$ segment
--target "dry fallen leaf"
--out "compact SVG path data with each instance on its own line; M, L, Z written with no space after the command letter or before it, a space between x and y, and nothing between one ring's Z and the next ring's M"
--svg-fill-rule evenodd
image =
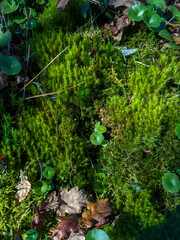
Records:
M76 214L81 213L82 208L86 206L88 198L87 194L82 189L80 190L79 191L78 187L74 187L68 191L69 190L65 188L61 190L60 195L62 203L63 202L59 209L57 210L57 214L58 216L65 215L65 213L72 214Z
M109 199L107 198L105 199L101 199L96 203L91 202L87 204L87 206L88 210L82 214L82 218L79 221L79 225L82 227L89 228L93 227L93 225L97 227L100 227L106 223L106 221L105 217L106 217L112 214L112 209L110 205L109 204Z
M139 3L138 2L137 0L109 0L108 3L109 6L116 8L121 6L125 6L129 8L130 8L134 5Z
M67 5L68 4L70 0L61 0L57 3L56 8L59 8L59 10L64 10Z
M18 183L19 184L14 187L17 189L18 189L18 191L15 196L15 199L19 200L19 202L23 201L29 194L31 189L31 183L26 179L28 179L27 176L24 176L24 171L23 173L21 169L20 171L20 177L21 181Z
M53 234L47 237L50 238L54 240L67 239L68 239L69 235L77 229L78 225L78 217L75 215L70 215L72 216L64 217L66 216L56 217L57 220L61 222L56 228L50 228L49 231Z
M85 240L86 235L85 234L85 233L80 230L78 233L76 233L72 232L69 237L68 240Z
M35 215L30 225L31 228L33 228L38 231L42 229L44 225L43 221L50 212L50 211L56 209L60 204L59 200L60 202L59 196L56 196L56 191L52 191L54 192L51 192L46 200L47 201L42 200L39 206L34 206L33 211L34 215Z

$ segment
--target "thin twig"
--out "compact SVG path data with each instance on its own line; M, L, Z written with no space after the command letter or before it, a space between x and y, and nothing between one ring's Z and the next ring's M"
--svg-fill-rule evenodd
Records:
M44 94L33 96L26 98L23 99L23 101L26 100L36 98L42 97L50 95L53 95L58 93L63 92L65 91L73 88L84 83L85 81L82 82L77 84L71 87L55 92L51 92L51 93ZM20 101L21 100L17 101L16 103Z
M42 166L39 160L38 162L40 167L41 173L40 180L42 180L42 174L43 170L42 172Z
M36 79L49 65L53 62L64 52L70 47L68 45L64 50L57 55L53 60L52 58L52 61L47 64L45 68L43 68L32 80L28 81L30 82L26 84L19 92L23 90L25 88L33 81L34 81L35 78Z

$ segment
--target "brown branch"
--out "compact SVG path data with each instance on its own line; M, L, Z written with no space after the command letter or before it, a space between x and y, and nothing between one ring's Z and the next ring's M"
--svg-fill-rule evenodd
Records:
M31 82L35 80L35 78L39 76L52 62L56 59L64 52L70 47L68 45L64 50L57 55L53 60L46 65L47 66L43 68L33 79L29 81L30 82L26 84L19 92L25 89Z
M24 99L23 98L23 102L25 100L36 98L42 97L55 94L66 91L67 90L71 89L75 87L84 83L85 81L82 82L77 84L73 86L66 89L65 89L55 92L44 94L32 96ZM17 101L18 102L21 100Z

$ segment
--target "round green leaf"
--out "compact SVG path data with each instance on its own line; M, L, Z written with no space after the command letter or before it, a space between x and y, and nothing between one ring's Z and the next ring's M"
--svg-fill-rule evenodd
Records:
M8 41L11 41L12 37L12 36L11 32L7 31L3 33L0 35L0 48L4 48L4 47L8 46Z
M55 169L50 166L48 166L44 169L43 174L43 176L48 179L51 179L55 174Z
M180 124L178 124L175 129L175 131L179 139L180 139Z
M173 14L173 16L178 17L180 17L180 12L176 7L170 6L169 7L170 10Z
M35 193L39 195L43 195L48 189L48 186L46 182L42 180L38 180L34 185L34 189Z
M162 182L163 188L167 190L168 192L173 193L178 192L180 189L180 181L177 175L173 173L169 172L165 174L162 178Z
M38 236L38 232L34 229L31 229L27 231L26 234L27 235L29 236L25 239L27 240L36 240Z
M153 27L155 28L159 27L161 23L161 19L159 15L155 12L152 10L148 10L146 11L145 11L143 15L143 19L144 23L146 23L149 27Z
M13 56L4 56L3 60L0 61L0 67L3 73L5 73L9 75L15 75L20 73L21 69L21 65L17 58Z
M4 15L5 14L8 14L13 12L17 10L19 8L19 4L15 2L17 1L13 0L9 1L7 0L3 0L0 4L3 10Z
M143 19L143 15L144 13L147 9L147 7L145 5L141 4L137 4L133 6L129 9L128 13L128 17L133 21L141 21Z
M32 29L36 27L37 25L37 21L35 19L31 19L28 23L28 29Z
M174 43L174 40L171 35L167 30L162 30L159 32L159 36L161 36L163 38L167 39L169 41L173 41Z
M99 145L103 142L104 138L103 134L98 132L93 132L90 137L90 140L93 145Z
M85 239L86 240L109 240L109 238L107 234L102 230L98 229L94 229L90 231L87 235Z
M95 127L94 131L97 132L101 133L105 133L107 130L108 129L104 126L102 125L98 125L100 126Z

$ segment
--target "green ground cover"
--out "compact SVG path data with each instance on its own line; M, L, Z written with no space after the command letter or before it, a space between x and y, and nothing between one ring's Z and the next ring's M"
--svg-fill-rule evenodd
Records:
M38 205L41 200L46 198L48 193L43 196L38 196L32 191L25 201L19 203L14 198L16 191L14 187L19 180L19 170L23 169L32 185L40 178L39 160L44 166L50 165L57 171L54 180L55 190L59 190L64 187L70 188L76 186L83 188L97 200L108 197L115 213L121 215L115 227L108 226L104 228L112 240L117 239L146 239L143 231L151 227L157 227L159 223L164 224L168 210L173 211L180 203L180 197L163 190L161 177L168 171L175 172L179 168L180 152L180 142L176 136L175 129L180 122L179 114L180 110L179 90L180 82L180 67L178 51L171 49L160 49L158 38L146 28L138 29L129 29L125 32L121 42L117 43L110 37L105 37L99 30L88 27L73 34L76 26L73 22L83 21L79 14L72 9L78 7L76 4L68 7L62 14L54 6L56 1L52 0L50 6L39 16L37 29L30 40L31 48L33 54L30 60L31 72L33 77L43 68L60 52L67 46L70 47L40 75L37 82L41 83L41 88L44 93L60 91L85 81L85 83L61 93L50 96L25 101L21 108L21 113L16 117L4 112L1 128L1 151L4 155L8 166L7 173L0 176L0 204L0 233L4 239L12 239L18 229L22 235L29 229L29 225L33 218L32 204ZM94 130L94 124L99 121L108 128L104 136L110 143L106 146L93 146L90 141L90 136ZM56 222L53 214L46 222L45 227L40 234L42 240L48 235L48 230ZM134 54L126 57L114 46L124 46L130 49L139 48ZM30 96L41 94L39 89L34 83L26 87L26 94ZM136 186L133 181L137 182L140 190L135 190ZM77 13L72 21L72 11Z

